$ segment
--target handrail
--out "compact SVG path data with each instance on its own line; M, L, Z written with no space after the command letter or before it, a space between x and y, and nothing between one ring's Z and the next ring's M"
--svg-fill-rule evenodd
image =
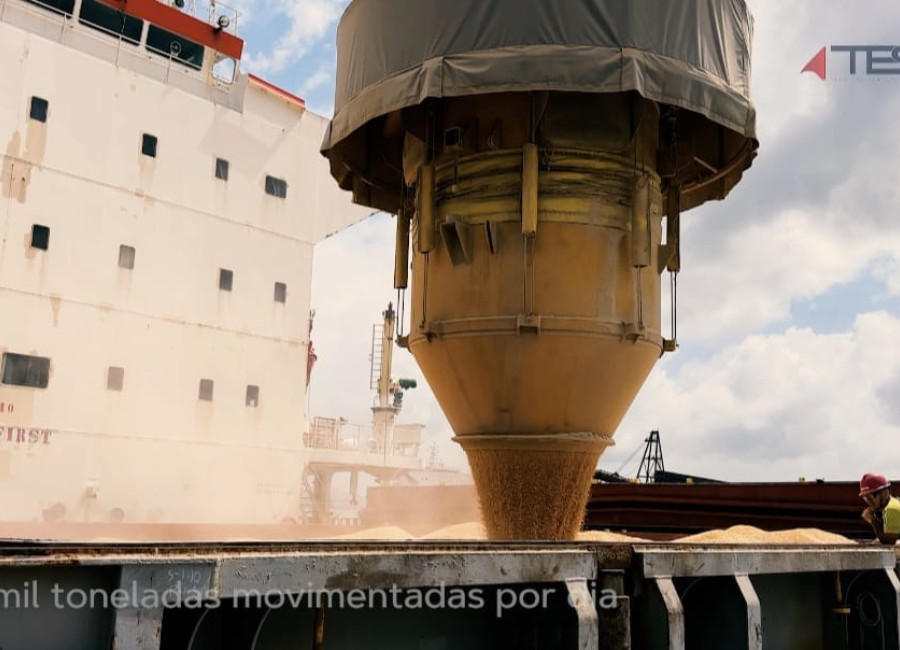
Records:
M139 44L125 38L121 34L94 23L89 23L79 16L82 0L76 0L71 14L60 11L48 5L41 6L40 0L0 0L0 22L7 22L6 17L7 7L15 7L25 14L41 19L50 24L57 24L60 30L56 41L62 43L67 30L77 29L79 36L101 44L116 48L115 59L117 65L124 43L126 49L132 54L140 57L165 73L167 80L173 60L180 64L175 68L185 74L195 74L199 71L210 78L211 82L224 88L233 84L213 74L206 64L199 67L151 47L146 44L149 21L145 21Z

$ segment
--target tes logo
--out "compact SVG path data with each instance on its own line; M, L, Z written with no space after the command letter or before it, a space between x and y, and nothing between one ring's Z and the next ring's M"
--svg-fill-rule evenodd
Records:
M838 55L849 62L847 70L850 76L857 76L900 75L900 45L832 45L828 47L822 47L802 69L801 72L812 72L824 81L827 75L827 59L826 50Z

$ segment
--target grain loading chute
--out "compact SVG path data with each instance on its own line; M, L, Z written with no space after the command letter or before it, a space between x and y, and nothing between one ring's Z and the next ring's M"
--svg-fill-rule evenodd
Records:
M749 98L751 20L743 1L691 0L681 3L570 1L548 5L537 0L462 1L369 0L350 4L339 25L335 115L322 146L335 179L358 203L397 214L396 287L407 287L409 241L412 245L411 317L408 344L471 462L490 536L497 538L565 538L577 531L595 464L660 354L675 347L661 332L660 273L679 270L679 214L708 200L725 198L756 153L755 113Z

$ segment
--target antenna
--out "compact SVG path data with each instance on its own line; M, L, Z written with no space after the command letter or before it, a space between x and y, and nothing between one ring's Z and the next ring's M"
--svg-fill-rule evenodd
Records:
M659 431L657 430L652 430L649 436L645 441L646 445L644 451L644 453L636 478L646 483L651 483L655 482L655 476L657 471L665 471Z

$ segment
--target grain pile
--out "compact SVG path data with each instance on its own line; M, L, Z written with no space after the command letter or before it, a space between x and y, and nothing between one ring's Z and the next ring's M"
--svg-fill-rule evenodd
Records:
M850 544L857 543L850 539L840 535L817 529L804 528L781 531L775 531L769 534L773 543L786 544Z
M480 540L486 539L487 535L484 525L480 522L468 522L444 527L423 536L419 539L428 540L465 540L467 539Z
M609 531L597 531L593 530L579 532L576 538L579 541L593 541L619 543L645 543L649 540Z
M480 522L468 522L444 527L418 538L424 540L483 540L488 537L484 525ZM644 539L610 531L580 531L575 537L575 541L589 541L615 543L637 543L648 542Z
M826 544L850 544L854 542L846 537L817 529L795 529L775 531L766 531L750 526L741 525L723 529L716 529L674 540L680 543L724 544L799 544L803 545Z
M591 479L599 456L598 452L532 450L527 448L513 449L488 449L470 448L466 450L477 490L487 532L490 539L572 540L580 530L589 494Z
M395 526L380 526L382 527L369 528L339 536L333 539L379 540L411 540L416 538L405 530Z

